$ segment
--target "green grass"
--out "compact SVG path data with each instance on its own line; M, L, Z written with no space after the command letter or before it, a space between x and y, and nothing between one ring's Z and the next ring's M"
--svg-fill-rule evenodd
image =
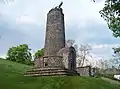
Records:
M22 64L16 63L6 60L0 60L0 89L120 89L120 86L118 85L110 84L110 83L103 80L99 78L84 77L76 76L57 77L26 77L22 75L26 70L31 68L32 67L28 66Z

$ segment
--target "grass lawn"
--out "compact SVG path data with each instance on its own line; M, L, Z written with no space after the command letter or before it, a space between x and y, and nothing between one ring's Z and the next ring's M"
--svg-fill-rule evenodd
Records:
M58 77L60 76L56 77L26 77L22 75L26 70L31 68L32 67L28 66L22 64L16 63L6 60L0 60L0 89L120 89L120 86L119 85L111 84L110 83L103 80L99 78L83 77L78 76L74 76Z

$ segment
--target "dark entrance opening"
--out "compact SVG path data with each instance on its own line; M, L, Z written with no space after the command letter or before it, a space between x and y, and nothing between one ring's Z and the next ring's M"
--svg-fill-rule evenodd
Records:
M45 65L45 67L49 65L46 63L45 63L44 67Z
M76 53L74 48L72 47L70 47L69 52L69 57L68 61L69 59L68 67L69 69L74 71L76 68Z

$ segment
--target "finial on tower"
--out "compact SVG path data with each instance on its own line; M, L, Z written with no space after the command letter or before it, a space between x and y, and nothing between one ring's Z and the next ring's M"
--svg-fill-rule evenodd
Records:
M63 3L62 0L60 4L60 5L55 7L56 10L56 8L60 9Z
M62 12L62 8L61 7L63 4L62 0L61 3L57 6L53 8L49 11L49 13L54 10L58 10Z
M61 8L61 7L63 3L62 0L60 4L58 7Z

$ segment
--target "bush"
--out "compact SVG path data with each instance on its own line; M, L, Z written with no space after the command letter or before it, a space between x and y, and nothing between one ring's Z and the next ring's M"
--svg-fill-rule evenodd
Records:
M27 44L23 44L18 46L10 48L9 49L7 53L7 57L8 55L7 60L13 61L24 64L30 65L31 64L32 56L30 50L31 50L28 46Z
M120 81L120 80L119 80L115 78L114 79L114 74L101 74L101 76L114 80Z

